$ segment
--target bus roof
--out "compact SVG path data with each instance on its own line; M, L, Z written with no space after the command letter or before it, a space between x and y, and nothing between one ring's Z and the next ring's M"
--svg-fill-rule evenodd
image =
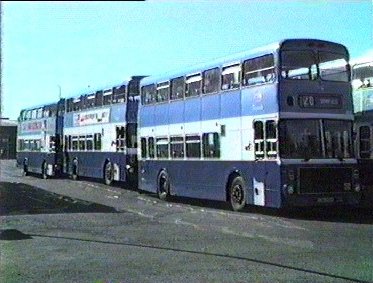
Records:
M187 75L190 75L198 73L202 71L217 67L223 67L240 63L243 59L244 60L264 55L276 52L280 47L284 46L298 46L301 44L308 44L312 42L319 44L333 44L333 46L339 46L340 49L348 53L347 49L341 44L329 41L322 40L316 39L283 39L283 40L264 46L245 51L227 56L215 59L206 63L197 64L173 71L168 72L161 75L150 76L142 80L140 84L141 86L167 81L171 79Z
M56 106L57 104L57 102L51 102L53 103L49 103L36 105L29 107L21 109L21 111L19 112L26 111L36 109L38 109L49 106Z
M130 79L126 80L125 80L118 84L107 84L103 87L90 90L89 90L78 92L80 94L77 94L71 95L63 98L67 99L74 98L78 98L83 95L97 94L95 93L99 91L104 91L110 89L114 89L112 88L119 87L124 85L128 85Z

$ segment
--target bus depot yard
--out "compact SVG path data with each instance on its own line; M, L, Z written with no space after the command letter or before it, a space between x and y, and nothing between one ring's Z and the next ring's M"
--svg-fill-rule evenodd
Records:
M156 281L185 282L227 281L236 282L369 282L373 280L372 215L373 186L372 169L372 64L364 62L351 68L348 49L340 43L314 39L286 39L276 43L170 73L151 76L134 76L111 87L79 94L50 103L21 110L18 121L16 165L10 161L1 163L2 231L1 278L6 282L45 281L56 282L152 282Z
M68 178L54 178L42 181L38 175L22 176L22 170L16 168L14 160L2 160L0 164L1 171L0 194L0 249L1 253L0 270L0 282L373 282L373 252L372 248L373 224L372 209L360 209L352 207L312 208L283 212L269 209L248 207L242 212L233 212L220 202L200 201L181 198L175 198L168 202L161 201L153 194L141 194L134 190L121 188L121 183L109 187L101 182L86 179L75 181Z

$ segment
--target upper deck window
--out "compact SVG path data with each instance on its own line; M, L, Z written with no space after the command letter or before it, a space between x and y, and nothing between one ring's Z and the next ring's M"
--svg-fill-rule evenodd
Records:
M215 68L213 69L208 70L204 72L203 73L203 93L207 94L209 93L218 92L220 88L220 77L221 75L220 70L219 68Z
M43 111L43 117L49 117L50 115L50 111L48 107L45 107Z
M185 87L184 77L177 77L179 78L172 79L171 82L171 92L170 99L172 100L181 99L184 97Z
M123 85L119 87L114 87L113 90L113 103L121 103L125 102L126 91L126 87L127 86Z
M281 56L282 66L281 76L286 79L301 80L313 80L317 78L317 72L316 61L317 63L316 57L314 53L310 51L283 51Z
M37 111L36 118L39 119L43 117L43 110L44 109L41 108L37 109Z
M319 68L320 76L322 80L333 81L339 81L348 82L350 77L349 72L347 60L344 55L329 52L325 52L319 51Z
M73 111L73 98L69 98L68 100L67 98L66 105L66 111L69 112Z
M95 106L102 106L103 102L103 91L97 91L95 95Z
M155 102L156 88L154 84L150 84L152 85L143 86L141 90L142 90L141 95L142 105L151 104Z
M168 81L166 82L158 83L157 86L157 90L156 101L159 102L163 102L168 101L169 97L170 87L170 85Z
M25 116L25 120L30 120L31 118L31 112L33 111L29 110L27 112L26 110Z
M239 87L240 85L240 79L241 69L239 64L235 64L227 67L224 67L222 73L222 82L221 89L223 90L234 89Z
M81 102L80 98L77 98L73 100L73 111L77 111L80 110L81 106Z
M37 110L35 109L32 110L31 119L36 119Z
M103 94L103 105L110 105L112 101L112 93L113 93L112 89L107 89L109 90L105 90Z
M86 103L86 108L90 108L95 107L95 94L91 94L87 96L86 98L85 105Z
M186 88L185 97L189 97L196 96L200 95L201 91L202 81L202 76L199 74L195 74L197 75L192 75L187 77L186 80Z
M244 61L243 68L243 85L246 86L261 84L273 82L275 78L274 58L273 54L269 54L263 56L251 59Z

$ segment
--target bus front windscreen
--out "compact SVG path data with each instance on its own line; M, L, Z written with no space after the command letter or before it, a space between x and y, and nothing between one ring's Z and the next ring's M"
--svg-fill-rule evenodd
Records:
M373 62L368 62L370 63L358 64L353 67L352 76L352 84L354 88L354 89L361 88L369 87L373 87Z
M328 81L337 81L348 82L350 77L347 60L343 55L336 53L319 51L319 67L320 79Z
M343 159L345 158L353 158L352 143L352 121L336 120L330 120L310 119L306 120L292 119L289 119L280 121L279 127L280 139L280 154L281 158L292 159L303 159L334 158Z
M297 51L287 50L281 52L281 77L285 79L296 80L315 80L319 78L325 81L338 81L349 82L349 70L346 56L342 54L322 51L318 52L306 51Z

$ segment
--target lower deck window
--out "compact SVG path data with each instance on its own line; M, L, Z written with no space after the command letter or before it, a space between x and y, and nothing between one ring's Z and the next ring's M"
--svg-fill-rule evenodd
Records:
M220 141L218 133L206 133L202 135L203 139L203 154L205 158L219 158L220 156Z
M201 156L201 141L200 136L186 136L186 157L191 158L200 158Z
M171 137L170 140L170 145L171 157L174 158L183 158L184 156L184 142L183 137Z
M156 141L156 150L157 158L168 158L169 156L169 148L168 139L166 138L157 138Z

